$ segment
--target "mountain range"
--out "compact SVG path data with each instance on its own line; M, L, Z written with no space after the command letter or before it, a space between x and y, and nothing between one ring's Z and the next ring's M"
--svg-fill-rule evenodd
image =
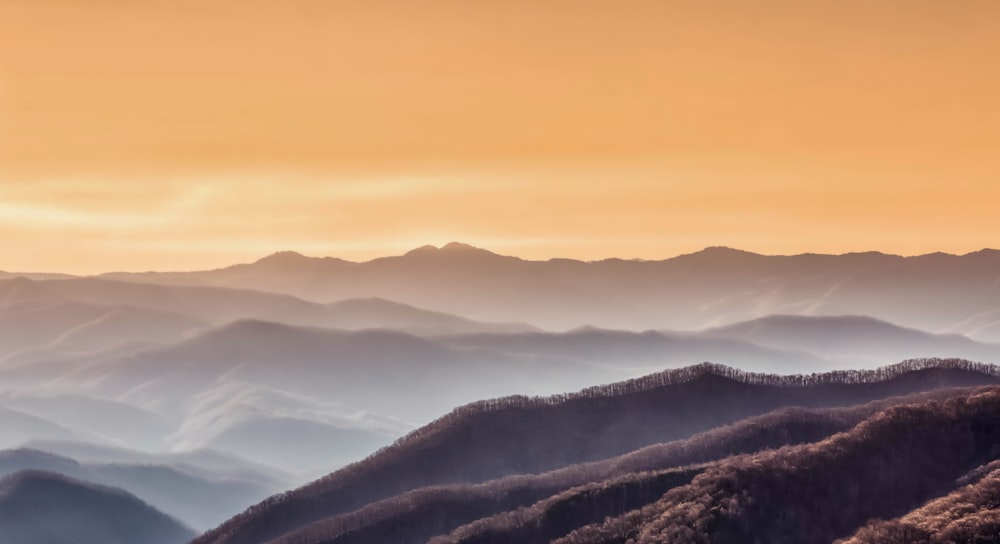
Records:
M961 402L993 394L1000 356L1000 251L903 257L880 254L766 256L719 247L660 261L529 261L455 243L361 263L282 252L256 262L201 272L112 273L85 278L60 274L0 275L0 475L9 475L18 502L53 493L103 503L110 489L157 526L173 519L177 535L209 530L198 542L550 542L657 542L825 541L876 542L883 535L951 535L972 521L948 517L958 502L975 505L975 523L988 524L994 478L986 404L967 409ZM726 480L768 489L779 466L791 481L818 477L809 464L844 451L869 451L873 439L857 429L890 429L885 447L908 467L896 472L855 459L856 474L844 467L840 479L874 497L840 526L790 504L796 520L783 520L726 491ZM973 431L973 448L910 459L906 443L927 450L927 440L966 440L937 428L937 420ZM898 503L863 486L880 469L906 499ZM821 489L835 510L846 504L822 482L789 491L804 502ZM705 516L677 511L676 500L704 508ZM33 521L23 529L55 540ZM140 544L151 538L137 532L126 537ZM747 472L758 459L769 471ZM683 533L691 527L713 527L709 532ZM923 416L907 420L901 406ZM941 463L941 474L920 463ZM82 535L99 527L79 525Z
M866 426L897 426L895 433L933 442L936 433L962 433L962 428L948 428L958 420L983 436L967 451L951 440L911 454L928 463L949 461L948 468L924 475L939 486L989 460L988 452L1000 445L1000 392L994 387L974 390L948 389L1000 384L998 367L958 361L923 360L870 371L786 377L746 373L714 365L691 367L556 397L502 399L463 407L366 459L291 492L266 500L195 540L200 544L284 542L424 542L433 537L448 537L441 542L544 542L613 520L647 508L665 508L695 500L705 480L748 465L747 456L759 453L774 465L784 456L822 457L824 448L857 441L868 450L892 439L886 458L906 449L906 441L872 433ZM858 528L870 517L895 511L879 503L838 525L825 521L834 531ZM706 539L681 537L668 542L746 542L752 525L739 532ZM810 533L809 516L795 520L804 528L786 534L807 536L804 540L770 539L775 542L831 542ZM690 497L658 505L670 490L693 486ZM908 429L907 409L938 423ZM913 507L930 496L930 489L895 499ZM784 483L805 498L813 492L804 479ZM917 477L926 465L906 466L898 478ZM787 465L786 470L820 470L807 460L805 466ZM616 536L643 526L624 521ZM933 413L944 402L960 413ZM626 542L617 537L579 542ZM875 457L871 464L857 464L874 469L883 457ZM707 503L702 511L707 515L717 503ZM657 522L656 511L641 518ZM782 473L762 474L763 478L780 478ZM808 443L790 451L781 447ZM560 534L553 533L550 524L558 524ZM890 486L878 498L893 493Z
M28 470L15 473L0 480L0 541L16 544L42 544L80 542L112 544L183 544L193 536L194 532L174 519L163 514L124 491L45 472Z
M836 255L806 254L786 256L770 256L721 247L657 261L609 259L589 262L566 259L533 261L497 254L461 243L451 243L441 247L425 246L401 255L357 263L334 258L310 258L294 252L277 253L257 261L209 271L160 273L110 273L102 277L144 283L224 286L284 293L312 301L329 302L358 297L378 297L480 320L525 322L554 331L588 325L616 329L703 329L775 314L818 315L857 314L931 332L957 333L988 341L1000 341L1000 285L1000 251L989 249L963 255L937 253L908 257L873 252Z

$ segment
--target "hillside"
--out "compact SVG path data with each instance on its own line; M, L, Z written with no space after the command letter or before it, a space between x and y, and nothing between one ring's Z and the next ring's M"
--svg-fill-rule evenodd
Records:
M655 500L666 490L689 482L714 461L733 455L818 440L850 428L873 413L898 403L944 398L943 393L933 392L878 401L855 407L815 410L785 408L695 435L689 438L650 446L611 459L574 465L538 475L514 475L481 484L458 484L426 487L370 504L356 511L321 520L286 535L278 541L285 543L360 543L370 541L391 541L401 544L418 544L436 536L440 542L547 542L577 527Z
M671 489L656 501L617 517L573 531L557 542L564 544L656 543L663 542L715 543L770 542L781 544L830 542L850 534L873 518L893 517L916 507L941 494L947 494L966 473L993 459L1000 440L1000 389L993 388L969 394L964 392L946 400L910 404L884 409L848 431L815 443L776 449L729 459L705 470L688 484Z
M549 473L511 476L481 484L438 485L421 488L311 523L271 541L282 544L361 544L373 542L452 544L637 543L826 543L858 530L849 543L992 542L997 488L995 454L1000 436L1000 387L943 390L883 400L855 407L816 410L784 409L680 440L649 447L616 458L566 467ZM911 511L890 522L865 521Z
M188 541L194 534L190 529L125 492L117 489L86 483L50 473L34 471L23 471L0 479L0 541L13 544L55 544L73 542L112 544L181 544Z
M997 368L961 361L912 361L875 371L858 371L785 377L746 373L715 365L701 365L583 391L576 394L534 399L516 397L468 405L413 433L371 457L292 492L268 499L198 539L202 543L250 543L263 542L325 518L421 487L446 484L483 482L508 475L538 473L621 455L649 445L679 439L785 406L824 407L842 406L946 387L998 384Z
M477 321L441 312L432 311L380 298L362 298L350 297L327 304L304 300L293 296L233 286L173 285L139 283L96 278L76 278L46 281L36 281L20 278L12 280L0 280L0 304L6 299L14 301L26 300L36 307L42 305L40 301L61 302L69 301L94 307L120 307L146 309L217 325L240 319L259 319L298 325L348 329L387 328L425 334L447 334L481 332L518 332L532 330L531 326L518 323L496 323Z
M1000 344L977 342L967 337L955 334L932 334L914 329L902 327L866 316L824 316L773 315L699 332L701 337L741 340L766 348L822 354L829 359L850 361L852 367L870 364L874 361L901 360L918 357L954 357L985 362L1000 363Z
M0 477L28 470L43 471L90 483L119 488L126 491L159 510L181 521L193 529L204 530L218 524L255 501L264 498L280 489L280 485L255 474L229 475L222 471L214 473L189 464L173 463L161 459L159 463L145 462L79 462L71 458L31 449L0 450Z
M944 544L953 542L996 543L1000 534L1000 518L998 510L1000 503L1000 461L991 461L957 480L958 487L947 495L930 501L902 517L887 521L877 520L871 522L848 539L838 540L836 544Z
M45 380L65 387L82 388L94 396L127 398L126 394L166 412L178 412L190 399L221 383L239 381L273 388L313 398L335 400L351 408L426 421L454 407L477 399L523 391L532 394L552 393L631 374L626 370L613 371L570 358L515 354L454 346L435 340L389 330L350 331L297 326L254 320L239 320L178 342L77 365L57 377ZM454 387L439 389L440 383L453 383Z

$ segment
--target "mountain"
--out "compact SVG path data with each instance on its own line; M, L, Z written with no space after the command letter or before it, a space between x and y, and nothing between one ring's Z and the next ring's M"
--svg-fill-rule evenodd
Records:
M529 261L455 243L440 248L426 246L402 255L358 263L329 258L312 258L290 253L277 254L256 262L208 271L180 273L114 274L113 279L150 283L210 285L274 291L322 302L362 297L378 297L479 320L530 323L553 331L587 325L628 330L663 329L692 330L734 323L773 314L820 315L866 315L920 330L975 334L977 339L999 341L1000 316L990 313L1000 306L1000 250L984 250L964 255L933 254L905 257L874 252L825 255L766 256L721 247L657 261L611 259L589 262L564 259Z
M452 347L439 341L388 330L348 331L295 326L252 320L241 320L170 345L141 350L77 366L49 383L52 387L75 388L97 397L115 397L166 413L177 413L189 399L218 383L236 381L261 385L309 397L336 400L354 409L429 419L457 405L479 398L519 392L539 394L601 381L609 376L608 370L577 360ZM442 383L455 385L441 390Z
M33 449L0 450L0 477L26 470L44 471L87 482L123 489L161 511L198 530L203 530L218 524L247 506L280 490L280 484L261 477L210 475L189 466L145 463L82 463L72 459Z
M611 459L574 465L537 475L514 475L480 484L455 484L422 488L367 505L355 511L320 520L279 538L276 542L371 542L392 541L401 544L415 544L427 542L547 542L591 521L600 521L606 516L654 501L671 488L689 483L712 463L734 455L816 441L847 430L878 411L899 403L945 398L942 393L936 392L894 398L854 407L817 410L787 408L747 419L684 439L650 446Z
M981 343L957 334L932 334L913 329L896 326L887 322L864 316L821 316L773 315L700 332L699 337L738 339L760 346L773 349L821 354L833 360L840 361L842 366L870 366L881 362L923 357L954 357L1000 364L1000 344Z
M84 433L82 434L49 420L3 406L0 406L0 429L4 429L0 437L0 449L14 447L30 440L67 440L92 438Z
M873 371L850 371L787 377L743 373L726 367L705 364L587 390L575 394L544 398L515 397L468 405L416 431L361 462L349 466L294 491L264 501L196 540L200 543L254 543L267 541L317 522L417 489L441 485L479 483L510 475L540 473L629 453L650 445L680 439L785 406L829 407L859 404L885 398L948 387L1000 384L997 367L958 361L927 360L910 362Z
M103 330L118 330L121 335L130 338L135 336L131 329L139 326L136 316L146 320L161 319L159 330L184 325L189 330L207 323L219 325L241 319L259 319L298 325L346 329L387 328L419 334L453 334L479 332L520 332L536 330L527 324L481 322L379 298L353 298L326 304L310 302L291 296L246 289L184 285L147 284L94 278L75 278L47 281L35 281L24 278L0 280L0 317L17 313L20 321L32 315L23 310L42 312L36 321L57 331L46 337L49 341L72 326L79 326L102 317L104 321L90 325L89 336ZM83 316L60 317L72 310ZM12 317L10 323L19 322Z
M87 542L108 544L182 544L194 536L193 531L127 493L117 489L87 483L46 472L24 471L0 479L0 541L16 544L53 544L71 542Z
M879 412L850 430L813 443L764 451L728 459L710 467L687 484L669 490L656 500L619 516L577 529L552 542L581 544L685 542L724 543L757 542L819 544L847 537L874 518L889 518L919 507L944 493L944 501L921 508L923 514L944 513L940 518L967 516L967 521L975 523L977 507L967 503L949 512L939 512L943 506L958 497L947 495L984 464L994 460L1000 439L1000 389L992 388L976 392L959 394L945 400L895 406ZM991 542L997 537L985 524L961 527L929 526L924 540L917 531L901 532L906 522L868 542ZM874 536L870 529L862 529L861 539ZM975 534L980 530L983 540L961 538ZM984 512L981 520L988 523L992 513ZM958 539L944 540L946 532ZM984 500L979 507L991 508Z
M836 541L839 544L909 544L913 543L942 544L953 542L995 542L1000 532L1000 519L997 515L997 506L1000 502L1000 462L994 461L973 471L958 480L958 487L947 495L934 499L901 517L890 520L875 520L859 530L850 538Z
M394 440L394 435L363 429L338 427L318 420L284 416L250 415L230 421L214 422L211 434L203 433L197 440L186 436L182 446L189 448L207 448L216 450L236 452L250 460L274 466L289 468L294 467L299 472L314 471L318 469L329 470L363 458ZM295 448L289 448L289 444L295 444Z
M506 334L471 334L438 338L443 342L453 346L491 350L506 353L561 358L588 362L606 368L656 370L666 367L679 367L699 362L710 361L770 373L791 373L805 368L815 371L830 370L836 366L833 361L812 353L763 347L738 338L730 338L720 335L711 335L654 331L637 332L608 330L586 327L560 333L533 332Z
M75 394L44 394L21 392L10 392L0 395L0 405L17 410L22 413L42 418L68 429L98 437L106 441L151 449L161 448L165 445L163 439L174 429L174 422L167 416L124 402ZM56 438L49 436L32 438Z
M93 465L117 464L122 465L162 465L193 472L207 478L218 478L256 482L263 486L286 486L295 482L290 475L276 468L252 462L235 455L214 450L198 449L183 451L153 453L89 442L57 440L28 441L22 449L41 451L53 455L70 458L82 464Z
M52 288L56 283L29 280L24 277L0 281L0 359L14 360L18 353L34 349L50 354L106 351L129 342L163 342L177 340L185 334L206 326L205 322L194 318L169 313L156 308L142 308L125 305L109 305L100 301L85 301Z
M520 323L494 323L478 322L442 312L435 312L379 298L343 300L325 305L331 315L322 325L326 327L353 330L379 328L396 330L418 335L436 335L482 333L518 333L539 330L529 325Z

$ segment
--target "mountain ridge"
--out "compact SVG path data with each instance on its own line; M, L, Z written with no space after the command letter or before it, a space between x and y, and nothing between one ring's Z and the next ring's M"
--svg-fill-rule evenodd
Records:
M525 322L550 330L563 330L585 325L633 330L656 329L702 329L777 313L810 315L861 314L928 331L979 334L979 339L1000 341L1000 316L972 324L969 319L1000 306L1000 250L985 249L960 255L938 253L904 256L875 252L827 254L766 255L719 246L660 260L605 259L588 261L569 259L530 260L501 254L455 242L442 247L424 246L403 254L362 261L280 254L253 262L205 271L106 275L101 277L154 283L220 285L289 294L308 300L325 303L350 298L377 297L482 321ZM273 259L286 263L282 267L271 266Z
M203 544L264 542L296 528L415 488L452 483L477 483L507 475L534 473L618 455L655 443L680 438L784 406L825 407L863 403L882 398L942 388L1000 383L1000 367L957 360L914 360L871 371L846 371L788 377L744 372L720 365L704 364L583 390L574 394L539 397L514 396L469 404L407 435L365 459L300 488L264 501L194 541ZM718 399L732 399L720 404Z

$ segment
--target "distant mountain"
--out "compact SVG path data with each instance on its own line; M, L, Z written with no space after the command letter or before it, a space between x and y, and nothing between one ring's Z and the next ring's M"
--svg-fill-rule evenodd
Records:
M313 419L255 414L236 418L232 420L213 421L213 427L195 437L185 436L182 446L186 448L205 448L235 452L250 460L303 472L332 469L363 458L394 440L394 435L363 429L339 427Z
M76 394L36 394L21 392L0 394L0 405L42 418L75 431L102 438L106 441L154 450L165 446L164 438L173 431L175 424L169 417L134 405L114 400L94 398ZM51 436L34 436L33 439L54 438Z
M438 340L453 346L493 350L505 353L573 359L587 362L611 369L636 368L648 371L709 361L763 372L780 373L792 373L806 369L813 371L823 371L835 368L834 362L813 352L760 346L737 337L728 337L723 334L682 333L653 331L637 332L607 330L588 327L561 333L534 332L510 334L472 334L444 337Z
M40 282L23 277L16 277L4 278L0 277L0 309L5 313L63 302L65 299L58 294L48 289Z
M329 304L310 302L290 296L245 289L216 287L146 284L91 278L76 278L48 281L34 281L23 278L0 280L0 316L16 314L21 321L32 315L24 310L44 312L36 321L46 324L58 333L66 332L68 325L80 326L103 316L104 322L89 324L89 329L119 330L123 337L136 337L132 329L144 324L135 318L146 320L161 319L159 331L177 326L172 320L185 319L187 325L222 324L241 319L262 319L290 324L354 330L372 328L394 329L419 334L454 334L480 332L523 332L537 329L525 324L481 322L378 298L340 300ZM84 317L59 317L73 309ZM98 330L87 330L90 336ZM83 331L72 331L78 335Z
M110 278L151 283L213 285L281 292L320 302L362 297L379 297L480 320L526 322L550 329L567 329L585 325L630 330L660 329L689 330L728 324L773 314L819 315L860 314L923 330L975 334L977 339L999 341L1000 316L984 317L1000 305L1000 250L985 250L964 255L931 254L906 258L874 252L828 255L767 256L725 248L714 248L659 261L644 261L613 259L590 262L562 259L529 261L455 243L439 248L426 246L402 255L358 263L330 258L312 258L289 252L276 254L253 263L200 272L176 273L114 274Z
M242 481L258 482L265 487L286 487L295 483L290 475L276 468L249 461L233 454L213 450L199 449L185 451L152 453L119 447L80 441L50 440L38 440L26 443L22 449L42 451L53 455L70 458L82 464L99 465L113 464L126 465L163 465L189 471L210 479L228 479Z
M34 471L23 471L0 479L0 541L13 544L49 544L75 542L110 544L179 544L189 541L195 533L177 521L163 514L124 491L79 481L50 473Z
M147 463L81 463L69 458L30 449L0 450L0 477L26 470L44 471L84 481L123 489L163 512L198 530L210 528L242 510L247 506L280 490L280 484L260 478L207 475L185 466Z
M88 302L51 288L56 283L35 281L24 278L0 280L0 360L24 350L37 349L52 353L76 353L105 351L129 342L165 342L179 339L186 333L205 327L207 323L198 319L169 313L156 308L142 308L125 305L111 305L98 300Z
M536 394L549 393L606 380L609 370L578 360L453 347L439 341L388 330L347 331L294 326L253 320L241 320L170 345L137 351L74 367L58 378L48 380L53 387L78 388L93 396L114 396L167 413L177 413L189 399L217 383L235 381L258 384L314 398L334 399L354 409L429 419L457 405L484 397L521 392Z
M94 319L65 331L44 347L52 351L73 353L105 351L127 342L164 343L177 340L190 333L206 327L207 323L196 319L143 308L123 307L115 307L106 310Z
M78 440L87 439L92 437L75 431L46 419L0 405L0 449L14 447L30 440Z
M946 387L1000 384L998 367L955 361L931 360L910 362L874 371L849 371L818 375L783 377L744 373L716 365L701 365L587 390L577 394L533 399L518 397L470 405L414 432L364 461L351 465L298 490L269 499L197 539L198 543L231 543L252 544L269 540L326 519L417 489L450 484L479 483L508 475L534 474L622 455L650 445L680 439L784 406L825 407L850 405Z
M479 322L440 312L435 312L379 298L367 298L338 301L327 305L330 315L322 324L326 327L352 330L377 328L396 330L421 335L437 335L483 333L519 333L539 330L529 325L520 323L493 323Z
M818 316L774 315L699 332L699 337L738 339L760 346L774 349L822 354L829 359L847 361L840 366L868 366L889 361L923 357L954 357L1000 364L1000 344L980 343L958 334L930 334L919 330L900 327L877 319L861 316Z

